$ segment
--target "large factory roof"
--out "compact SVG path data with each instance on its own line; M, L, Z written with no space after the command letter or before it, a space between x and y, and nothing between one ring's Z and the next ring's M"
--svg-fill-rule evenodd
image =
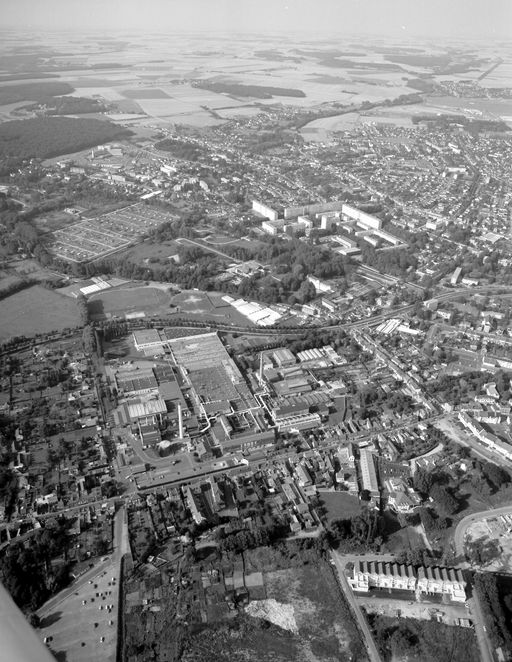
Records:
M164 400L159 397L145 400L141 399L138 402L128 403L128 412L130 417L134 419L165 413L167 410Z
M169 345L177 364L182 365L190 371L212 367L221 364L227 360L231 360L216 332L212 333L169 340Z

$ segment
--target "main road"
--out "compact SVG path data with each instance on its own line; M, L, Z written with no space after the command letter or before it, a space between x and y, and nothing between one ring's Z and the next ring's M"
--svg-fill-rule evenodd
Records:
M388 319L398 317L413 312L418 302L402 306L365 318L350 322L344 322L313 325L306 325L298 327L264 327L221 324L212 319L211 331L234 332L247 335L268 336L274 335L283 336L295 336L312 331L319 332L333 330L347 330L375 326ZM477 293L500 294L512 294L512 287L491 285L445 291L432 297L429 301L434 302L448 301L464 295L468 296ZM215 249L210 248L193 240L185 239L177 239L178 242L190 244L215 253L234 262L241 262ZM173 323L171 319L157 318L150 321L157 326ZM186 327L186 318L180 326L188 328L202 328L195 325L191 327ZM209 322L204 322L206 327Z
M500 453L483 445L477 438L468 431L461 428L454 419L452 415L448 414L439 418L433 425L440 430L456 443L471 449L472 453L484 460L505 467L512 471L512 461L505 457Z
M360 607L356 601L354 595L345 575L345 563L348 561L346 557L333 550L331 556L337 571L341 588L350 606L355 617L360 630L371 662L382 662L381 658L368 624Z
M494 662L493 648L487 634L484 623L485 623L484 617L478 597L473 589L473 596L468 600L469 610L473 621L475 633L479 647L481 662Z
M202 478L210 473L219 473L219 460L207 462L196 463L191 453L183 453L162 458L157 458L147 455L141 446L140 440L134 435L127 433L130 437L129 443L133 443L135 453L140 461L139 465L123 467L119 477L124 480L142 475L147 476L154 481L155 488L165 485L176 485L196 479ZM319 445L313 451L323 451L335 448L345 441L360 442L382 434L390 434L420 423L434 423L441 415L435 415L424 419L411 418L391 428L385 428L359 432L344 439L340 438L334 441ZM249 466L256 470L265 464L287 459L291 456L289 449L269 456L266 452L254 453L246 459L246 464L239 464L222 468L227 473L232 473ZM146 464L150 464L152 468L148 471L144 470ZM173 465L179 457L179 464ZM163 472L162 476L157 472Z

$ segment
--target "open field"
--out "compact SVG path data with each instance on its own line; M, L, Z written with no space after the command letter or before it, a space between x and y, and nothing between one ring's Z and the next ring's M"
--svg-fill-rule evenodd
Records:
M149 117L159 119L165 123L182 123L193 126L209 126L222 124L225 120L219 120L206 110L202 109L198 105L171 98L140 98L136 100L138 105Z
M512 58L509 57L495 68L490 74L483 79L482 86L490 88L508 88L512 87Z
M240 100L233 96L204 89L200 89L187 84L179 84L181 85L161 86L167 95L176 101L186 104L191 104L199 109L203 106L207 106L214 109L221 108L227 106L242 106L247 104L247 100L241 99Z
M445 113L450 114L454 112L462 114L469 117L476 118L495 119L499 117L503 119L512 117L512 99L461 98L451 97L439 97L433 96L428 98L426 103L423 108L424 112L428 112Z
M261 113L265 113L265 110L257 106L240 106L236 107L223 108L216 111L220 116L226 119L231 119L237 117L253 117Z
M354 112L318 119L308 123L301 128L300 132L305 141L318 141L323 142L328 140L330 132L350 130L360 123L361 119L359 113Z
M127 313L142 312L147 315L158 314L168 315L170 311L169 309L170 299L169 295L161 289L150 287L119 288L100 292L90 297L88 304L89 312L93 320L99 320L117 316L122 317Z
M292 605L299 638L297 656L294 660L308 660L312 662L320 662L334 659L339 660L351 659L352 647L355 643L354 638L354 630L350 628L351 623L346 621L347 608L342 599L329 566L308 566L265 573L265 584L268 598L274 598L277 602Z
M123 100L124 98L121 92L116 90L114 87L85 87L81 88L77 88L70 96L85 97L100 97L108 101L112 101Z
M130 99L165 99L170 97L162 90L158 88L141 88L139 89L132 89L123 91L124 96Z
M80 323L77 305L74 301L51 290L36 285L2 300L1 305L0 328L0 340L5 340L14 336L31 335L78 326Z
M198 291L187 291L173 297L172 304L178 307L178 316L184 315L205 321L212 320L219 322L237 324L245 326L251 326L250 322L246 317L242 315L234 308L222 300L222 294L210 292L206 293Z
M92 45L85 40L72 39L60 41L58 46L74 53L77 66L53 70L54 82L70 84L75 90L72 95L88 97L95 95L118 106L119 112L141 112L134 100L138 98L149 116L135 121L155 126L181 123L196 126L208 126L223 121L214 118L208 109L214 109L227 118L237 114L236 106L240 105L240 115L260 112L252 99L197 89L192 81L237 85L300 89L306 97L276 97L263 101L311 108L331 101L345 104L366 101L380 101L413 91L407 87L407 79L426 74L434 75L435 79L475 79L489 67L485 62L468 71L445 75L434 72L434 67L457 58L457 52L448 53L444 48L425 44L418 50L415 43L413 55L404 57L402 49L383 49L381 43L368 41L340 46L339 41L334 39L317 40L313 47L310 42L294 39L269 48L268 39L254 35L244 41L219 36L211 37L203 35L182 35L172 40L157 35L145 36L130 35L130 49L125 44L113 45L106 50L104 44ZM485 87L503 87L511 85L511 61L506 52L505 60L482 81ZM496 57L496 51L482 46L478 53L483 57ZM49 36L46 47L52 49L58 45ZM133 101L135 106L122 106Z
M60 79L74 86L72 96L97 97L116 104L121 112L140 112L140 107L149 116L167 123L179 122L197 126L221 123L207 109L225 109L225 118L238 114L248 115L262 112L254 102L245 98L199 89L188 83L169 84L170 73L175 80L193 78L200 80L224 79L226 83L301 89L306 97L275 97L264 102L272 104L277 102L308 107L332 101L343 103L366 100L380 100L410 91L395 72L387 72L388 80L378 68L349 68L326 66L315 57L292 57L269 67L269 62L252 54L240 56L235 45L228 49L232 52L218 53L212 69L212 59L204 52L186 52L184 48L156 42L152 46L153 54L163 58L161 65L147 65L151 72L125 68L109 71L95 68L91 60L90 69L62 72ZM343 82L343 90L331 80L333 70ZM122 104L136 100L136 105L128 106ZM119 53L119 59L122 64L125 53ZM324 80L318 70L326 72ZM371 59L366 65L371 67ZM237 114L237 106L242 107Z
M250 662L344 662L366 659L364 648L352 617L335 581L331 567L322 561L293 568L263 572L264 590L259 598L251 600L243 615L219 623L212 621L209 627L198 629L190 638L183 660L187 662L196 662L200 660L232 660ZM268 556L268 550L263 550L263 557Z
M244 237L240 239L222 235L209 235L202 240L204 243L218 248L222 251L222 246L227 246L227 245L239 247L250 250L259 248L265 244L255 239Z
M355 515L361 514L361 507L358 497L351 495L346 492L336 492L319 490L319 497L323 503L327 511L327 518L329 523L338 519L348 519Z
M178 245L172 240L165 241L157 243L148 240L128 249L123 253L123 257L132 262L139 264L151 262L155 260L166 262L178 253Z
M335 116L318 119L306 124L301 130L304 140L327 140L329 132L352 130L358 125L376 123L387 123L399 126L413 126L412 117L416 115L437 113L454 114L461 113L467 115L455 104L443 106L439 101L445 98L433 97L429 103L421 104L409 104L402 106L379 108L362 112L351 112ZM462 103L468 101L463 99L456 99L449 97L454 102Z
M231 324L251 325L249 320L223 301L221 293L205 292L193 290L185 291L173 296L169 295L166 290L173 286L163 284L160 286L152 285L141 287L122 287L118 289L105 290L91 296L88 302L89 311L93 320L107 319L113 316L123 317L127 313L142 313L146 315L186 317L202 321L214 321Z
M448 115L459 114L469 117L476 118L496 119L496 117L500 117L507 121L512 120L512 100L469 98L443 97L431 96L425 103L372 109L364 112L352 112L318 119L308 123L300 130L304 140L321 141L328 141L330 132L353 130L357 125L386 123L398 126L413 127L412 117L419 115L448 114Z

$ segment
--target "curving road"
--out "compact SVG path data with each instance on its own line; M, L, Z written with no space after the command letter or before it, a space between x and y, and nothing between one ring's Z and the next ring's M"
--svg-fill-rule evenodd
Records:
M464 555L464 545L466 532L470 525L478 521L491 517L508 514L512 515L512 505L502 507L479 512L471 514L463 518L457 525L454 535L454 543L456 556L460 556Z

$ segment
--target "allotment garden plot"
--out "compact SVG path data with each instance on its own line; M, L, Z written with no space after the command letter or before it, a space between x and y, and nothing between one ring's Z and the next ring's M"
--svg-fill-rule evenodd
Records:
M54 233L54 242L52 246L52 251L57 257L74 262L88 262L111 254L121 250L135 243L150 231L175 218L168 213L148 207L141 202L115 211L93 219L88 219L72 225Z

